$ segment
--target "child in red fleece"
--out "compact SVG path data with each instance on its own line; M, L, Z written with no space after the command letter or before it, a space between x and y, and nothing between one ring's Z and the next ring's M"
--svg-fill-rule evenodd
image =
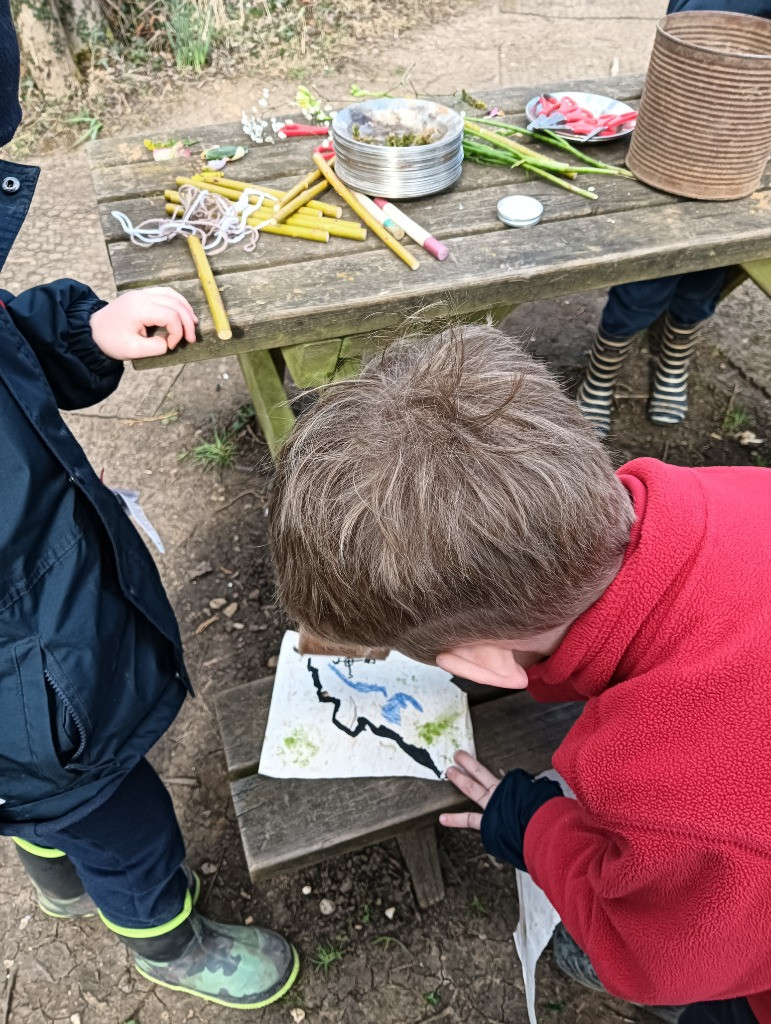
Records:
M442 816L444 825L479 828L488 851L530 872L559 911L584 970L613 994L650 1007L666 1005L660 1016L685 1022L771 1022L771 590L771 471L739 468L685 469L642 458L614 472L597 437L545 368L525 355L514 341L489 327L475 327L395 346L356 380L333 385L299 421L280 457L272 506L273 544L281 601L302 626L327 642L392 647L484 685L529 689L538 700L583 700L587 707L552 759L578 799L566 799L558 785L515 771L501 781L464 753L450 778L483 812Z

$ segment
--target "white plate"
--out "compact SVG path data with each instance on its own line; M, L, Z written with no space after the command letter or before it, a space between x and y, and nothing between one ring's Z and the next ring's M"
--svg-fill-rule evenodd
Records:
M625 103L603 95L581 92L555 92L548 94L559 100L568 95L577 105L588 110L596 117L605 114L612 114L616 115L633 112L634 108ZM634 123L621 126L615 135L606 137L594 136L588 143L603 143L616 141L631 134L634 129ZM540 114L540 95L531 99L526 106L525 112L530 123ZM584 139L581 135L558 128L553 128L554 133L572 142L582 143Z

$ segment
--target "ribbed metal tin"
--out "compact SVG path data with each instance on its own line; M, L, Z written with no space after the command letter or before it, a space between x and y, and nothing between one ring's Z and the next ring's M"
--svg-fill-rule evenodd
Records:
M627 166L645 183L671 193L697 199L722 200L745 197L757 189L771 151L771 19L731 13L690 11L666 16L658 24L654 46L642 96L639 115L627 159Z

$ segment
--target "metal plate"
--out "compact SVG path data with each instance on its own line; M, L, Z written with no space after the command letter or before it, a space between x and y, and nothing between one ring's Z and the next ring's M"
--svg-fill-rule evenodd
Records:
M390 198L417 198L445 190L457 181L461 173L463 157L462 143L463 119L457 112L446 106L424 100L382 98L350 106L338 112L332 123L331 132L335 148L337 173L346 184L368 195ZM431 139L423 144L387 145L387 139L407 135Z
M589 111L596 117L606 113L615 115L634 112L634 108L618 100L598 94L581 92L554 92L549 94L559 100L566 96L570 98L579 106ZM634 131L634 126L623 125L621 129L612 136L604 137L596 136L588 140L586 144L614 142L629 135ZM541 113L540 106L540 96L535 96L526 104L525 112L529 121L533 120ZM559 128L554 128L554 133L571 142L581 143L585 140L581 135Z

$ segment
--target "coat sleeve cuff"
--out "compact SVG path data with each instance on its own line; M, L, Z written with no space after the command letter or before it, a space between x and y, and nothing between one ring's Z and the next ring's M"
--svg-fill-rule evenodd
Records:
M90 319L94 313L105 307L108 303L91 292L76 300L67 311L67 329L65 340L71 353L79 359L87 370L104 379L115 378L116 387L123 371L123 363L104 354L94 340L90 325Z
M527 871L524 856L525 833L532 817L545 802L564 795L560 785L551 779L537 779L525 771L519 769L509 773L497 786L482 816L481 830L482 840L487 851L497 858L511 863L520 870Z

